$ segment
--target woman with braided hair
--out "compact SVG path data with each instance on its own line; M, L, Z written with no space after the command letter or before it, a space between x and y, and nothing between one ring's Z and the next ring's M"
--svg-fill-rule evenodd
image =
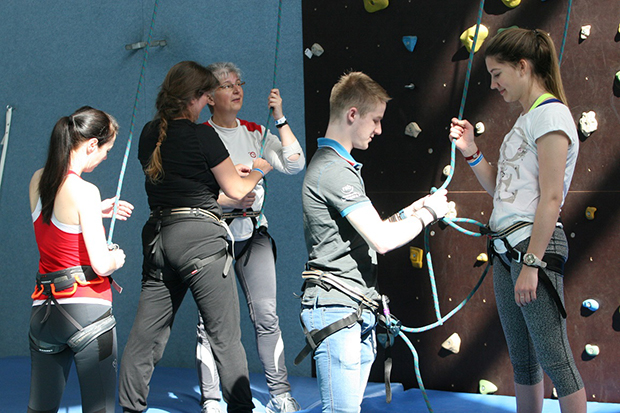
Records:
M215 131L208 125L195 124L207 102L207 93L218 86L218 81L209 70L195 62L183 61L171 68L163 82L156 101L157 114L155 119L145 125L140 138L138 156L145 173L145 186L151 213L143 229L143 271L142 286L137 313L121 362L119 400L125 412L145 411L148 387L155 366L162 357L176 312L189 288L200 311L219 371L223 396L228 405L228 411L250 413L253 408L246 357L241 341L240 320L236 281L229 271L231 260L226 239L227 231L221 219L222 211L216 200L220 189L232 199L243 199L272 168L267 161L257 158L246 176L241 177L234 166L224 145Z
M579 143L575 123L567 106L554 45L549 35L539 30L511 28L498 33L488 44L485 53L486 65L491 77L491 89L497 89L507 103L520 103L522 111L515 124L502 143L498 162L493 165L487 162L475 143L472 124L465 120L453 119L450 136L471 167L481 185L493 198L493 209L489 225L497 237L493 244L495 252L493 272L495 296L514 372L517 413L538 413L542 411L544 390L543 371L550 377L558 393L562 413L583 413L587 410L584 385L575 364L567 335L563 293L563 266L568 256L568 246L559 215L571 182L578 153Z

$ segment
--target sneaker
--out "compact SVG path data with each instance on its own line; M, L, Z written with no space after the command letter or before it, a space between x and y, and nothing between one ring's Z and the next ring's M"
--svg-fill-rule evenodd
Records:
M266 407L266 413L285 413L296 412L302 409L299 404L293 397L290 392L286 392L281 394L276 395L272 395L269 402Z
M203 403L201 413L222 413L219 402L218 400L207 400Z

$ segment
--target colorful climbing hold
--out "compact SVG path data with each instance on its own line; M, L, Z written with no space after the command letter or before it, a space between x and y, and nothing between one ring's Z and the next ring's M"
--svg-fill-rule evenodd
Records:
M364 6L367 12L371 13L382 10L388 7L389 3L389 0L364 0Z
M418 40L417 36L403 36L402 40L405 46L409 52L413 52Z
M595 213L597 210L597 208L595 207L587 207L585 213L586 218L589 220L593 220L595 217Z
M518 6L521 2L521 0L502 0L502 1L506 6L510 8L514 8Z
M423 266L423 251L421 248L415 247L411 246L413 247L410 247L410 259L412 264L414 268L422 268Z
M487 380L481 379L479 382L479 392L482 394L488 394L495 393L498 389L496 385L491 382Z
M466 48L468 52L471 52L472 47L475 34L476 30L476 24L463 32L460 37L461 42ZM481 23L479 30L474 52L477 52L480 48L482 44L487 37L489 33L488 29L483 25Z
M599 304L597 300L593 299L587 299L583 301L582 305L583 307L588 309L593 312L598 310L599 308Z

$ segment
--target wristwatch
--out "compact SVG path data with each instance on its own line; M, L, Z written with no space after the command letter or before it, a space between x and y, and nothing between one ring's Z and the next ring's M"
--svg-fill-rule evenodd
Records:
M523 264L530 267L545 268L547 264L532 253L526 253L523 257Z

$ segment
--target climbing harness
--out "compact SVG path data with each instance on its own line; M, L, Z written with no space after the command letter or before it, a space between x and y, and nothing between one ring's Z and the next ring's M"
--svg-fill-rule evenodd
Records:
M87 326L83 327L53 298L54 305L72 325L76 327L78 331L71 336L65 344L51 344L33 337L29 332L29 340L31 349L40 352L50 354L55 354L61 352L68 347L75 353L79 353L81 351L93 341L116 326L116 321L110 309L101 317L96 321ZM45 305L48 312L41 323L45 322L49 314L51 306ZM36 310L38 312L43 306Z
M11 106L7 106L6 115L5 132L2 140L0 144L2 147L2 153L0 157L0 189L1 187L3 174L7 152L12 117L12 113L13 109Z
M96 274L90 266L75 266L62 270L44 274L37 273L35 290L31 296L33 300L39 299L44 295L48 297L52 296L56 298L71 297L77 290L78 286L96 285L103 283L105 279Z
M152 241L148 244L150 248L149 253L149 258L144 265L143 271L150 276L156 279L163 280L163 273L162 269L166 267L164 255L164 251L161 230L164 225L163 220L167 217L180 217L184 216L191 217L200 217L210 219L223 226L228 233L231 239L233 239L229 228L225 221L221 219L215 214L203 208L191 207L180 207L176 208L157 208L151 211L149 221L154 221L155 225L155 233ZM221 258L226 257L226 261L223 272L224 276L228 275L232 262L233 243L217 252L206 257L193 258L176 271L184 279L189 276L194 274L207 265L216 261Z
M110 310L100 319L85 327L81 326L63 307L56 299L70 297L77 291L78 286L97 285L103 283L106 277L101 277L94 272L91 266L76 266L45 274L37 273L35 290L31 296L34 301L45 295L45 302L36 310L34 314L45 308L46 313L41 321L42 324L48 319L53 307L59 310L71 324L79 330L69 338L66 344L59 345L47 343L37 339L30 335L30 344L33 349L42 352L52 354L61 352L68 346L76 353L82 350L95 339L111 329L116 325L116 321ZM109 282L114 283L111 278Z
M146 44L144 48L144 52L141 70L132 113L129 135L122 165L117 187L109 231L108 244L111 244L113 235L118 207L120 200L120 195L124 178L127 163L132 142L138 103L145 76L146 67L148 59L151 43L154 25L157 14L159 0L155 0L151 23Z

